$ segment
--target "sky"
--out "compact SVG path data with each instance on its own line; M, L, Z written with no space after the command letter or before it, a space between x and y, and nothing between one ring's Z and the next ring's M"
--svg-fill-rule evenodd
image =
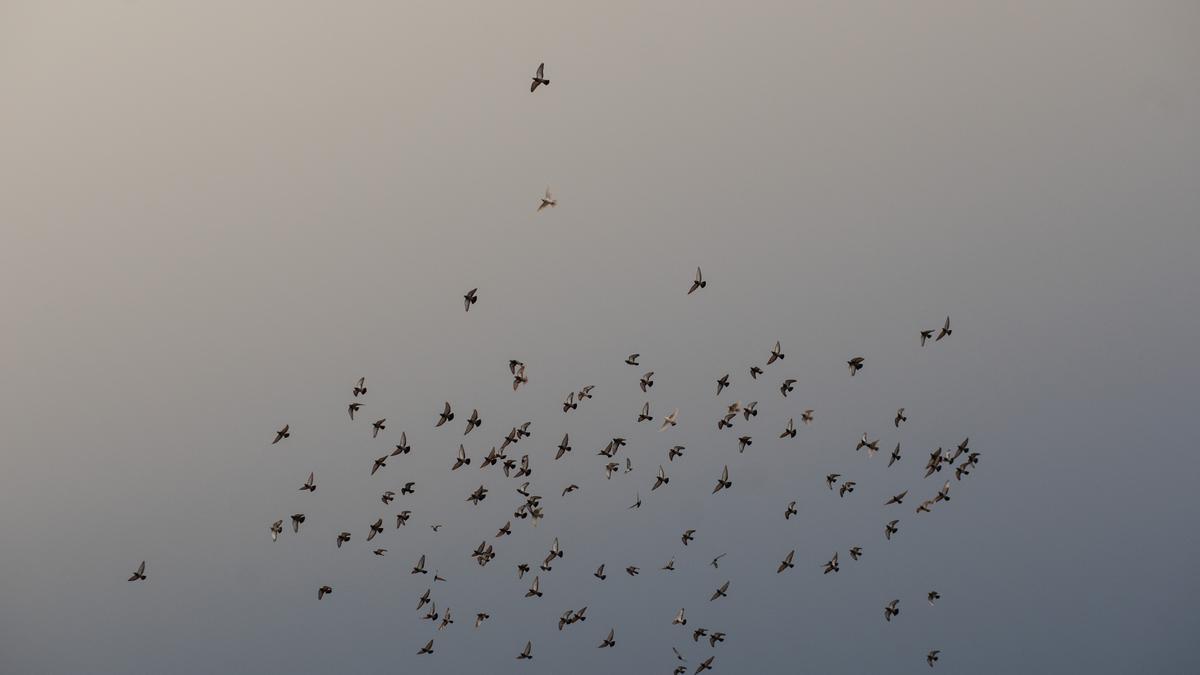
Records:
M0 671L18 673L670 673L675 645L692 667L714 654L716 672L924 672L926 651L942 649L937 673L1198 672L1199 463L1194 438L1200 324L1200 7L1192 2L418 2L216 2L0 2ZM538 527L514 519L512 537L491 538L520 502L516 481L476 468L486 449L527 419L533 433L515 453L530 455L546 515ZM912 512L948 476L921 477L926 453L968 438L981 463L930 515ZM541 580L544 598L526 599L514 566L539 561L556 536L566 553ZM605 479L597 449L619 434L635 470ZM428 587L457 622L439 633L412 608ZM412 523L382 534L383 559L363 540L370 522L411 508ZM732 400L759 401L759 417L718 433L715 420ZM904 450L896 466L853 449L862 433ZM680 424L668 432L633 420L645 400L657 418L677 406ZM390 450L404 430L414 450L370 477L371 460ZM816 419L792 440L777 439L787 419L811 407ZM308 522L272 543L267 526L298 511ZM917 335L949 316L954 335L921 348ZM345 414L358 376L369 388L359 420ZM596 396L564 415L562 397L589 383ZM693 626L729 634L716 649L689 639ZM859 483L844 499L824 487L831 471ZM507 361L528 363L529 385L513 393ZM556 631L559 614L587 605L589 621ZM481 569L468 555L485 538L498 557ZM418 490L385 507L378 496L411 480ZM408 573L422 553L447 582ZM787 357L750 380L778 339ZM530 94L529 77L543 60L551 85ZM459 429L473 407L485 423L465 439ZM445 400L459 413L452 426L433 428ZM551 455L565 432L576 450L556 463ZM463 499L482 482L491 492L477 508ZM459 442L474 464L449 472ZM548 184L560 205L534 213ZM903 613L885 623L882 606L896 597ZM867 367L851 379L844 362L859 354ZM734 486L709 493L725 464ZM478 286L479 302L464 313L461 294ZM709 286L686 295L697 265ZM715 397L715 379L729 372L733 388ZM650 493L659 463L672 482ZM636 384L646 369L657 381L647 395ZM372 440L369 422L382 416L388 430ZM143 558L149 579L125 581ZM891 542L881 536L889 519L902 521ZM796 569L773 573L792 548ZM835 550L842 571L820 574ZM618 646L595 649L611 627ZM530 639L534 661L513 659ZM313 470L317 492L297 490ZM882 502L909 489L902 508ZM685 606L688 629L669 624ZM728 579L729 598L707 600ZM414 653L432 636L434 656ZM292 438L269 444L284 423Z

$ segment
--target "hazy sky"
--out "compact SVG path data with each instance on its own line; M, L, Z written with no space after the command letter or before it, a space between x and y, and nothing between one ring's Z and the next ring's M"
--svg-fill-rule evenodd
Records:
M614 673L670 673L674 644L695 664L714 653L719 673L918 673L927 649L944 650L937 673L1198 672L1200 466L1192 425L1200 399L1200 7L1194 2L494 2L9 2L0 5L0 673L33 673ZM481 454L523 420L546 517L537 529L520 520L482 570L467 555L518 506L514 481L476 469ZM920 478L926 452L969 437L982 462L931 515L912 511L944 478ZM432 579L407 573L420 553L450 581L433 589L458 622L439 634L412 609ZM557 535L567 554L542 580L545 597L527 601L514 565L537 561ZM628 436L635 472L605 480L596 450L614 435ZM408 508L413 524L384 534L381 560L363 540L370 522ZM718 434L717 414L733 399L760 400L758 419ZM853 450L863 431L906 453L894 468ZM479 407L485 425L464 440L476 464L448 472L470 408ZM633 420L647 398L658 415L679 406L680 427L663 435ZM669 621L682 605L696 625L729 633L714 651ZM370 460L390 449L404 429L415 450L371 478ZM300 510L309 515L301 533L270 542L267 525ZM778 338L788 355L756 383L746 374ZM668 466L671 485L650 494L653 471L676 442L688 453ZM955 335L922 350L916 334L952 315ZM345 416L353 381L368 376L363 421ZM777 432L806 407L817 421L786 443ZM558 401L587 383L596 397L565 416ZM512 393L507 359L529 363L529 387ZM823 487L829 471L860 483L844 500ZM410 479L418 492L385 508L378 495ZM590 620L557 632L557 615L586 604ZM432 428L443 399L461 413L451 428ZM544 60L552 86L529 94L529 75ZM725 463L735 484L726 494L708 494ZM686 297L695 265L703 265L710 286ZM577 450L557 463L551 452L566 431ZM479 508L462 501L482 481L492 493ZM818 565L838 550L843 571L823 577ZM548 183L561 206L533 213ZM861 353L868 367L852 381L844 361ZM642 370L658 373L650 397L635 386ZM773 567L793 547L797 568L780 576ZM882 501L905 488L911 497L893 514ZM732 372L733 390L715 399L714 379ZM902 615L885 624L882 606L901 597ZM372 441L369 420L387 416L388 432ZM481 301L464 314L460 295L475 286ZM708 594L728 578L731 597L710 604ZM513 660L526 640L534 641L534 662ZM270 447L274 430L287 422L293 438ZM896 516L902 531L886 543L882 524ZM784 376L800 381L786 400L777 391ZM125 582L142 558L150 580ZM476 610L493 616L478 632L469 625ZM754 434L754 447L738 455L739 434ZM594 649L612 626L618 647ZM296 490L315 470L316 493ZM433 636L436 655L414 655ZM901 405L911 423L891 427ZM621 364L640 351L644 368Z

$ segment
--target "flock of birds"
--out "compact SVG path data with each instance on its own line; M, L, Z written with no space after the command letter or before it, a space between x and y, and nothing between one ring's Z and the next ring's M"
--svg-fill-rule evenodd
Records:
M479 469L501 471L505 479L521 481L515 490L522 499L510 519L497 529L494 540L512 535L514 519L537 525L544 517L546 504L530 483L533 461L530 454L511 454L522 440L531 437L532 420L514 427L479 460ZM929 452L924 471L925 479L949 469L958 482L979 465L980 452L972 451L966 438L951 451L939 447ZM533 573L524 597L542 598L540 575L551 572L554 562L566 555L556 536L535 573L527 561L515 565L518 581ZM451 607L439 609L430 587L418 597L416 609L441 632L454 623ZM632 460L627 454L622 463L616 460L627 440L616 436L596 453L604 458L604 476L634 472ZM725 405L717 420L717 432L732 428L738 416L748 423L758 416L757 403L736 401ZM412 452L406 433L401 432L392 450L373 460L370 470L371 477L388 466L388 462ZM914 509L916 514L929 513L935 505L950 501L951 480L947 479ZM835 472L824 477L826 488L844 498L855 491L857 482ZM594 385L570 391L562 401L562 412L567 415L594 396ZM367 391L366 378L361 376L353 385L347 411L352 421L362 409ZM753 365L748 372L753 381L765 376L765 368L786 359L780 341L775 342L763 366ZM527 364L515 358L507 363L513 392L529 382ZM727 632L698 627L689 633L694 643L705 639L712 650L727 639ZM498 557L494 544L484 539L469 555L482 568ZM919 331L920 346L940 341L953 334L948 316L941 328ZM558 631L587 620L587 607L566 610L557 617ZM448 471L454 472L472 465L474 459L461 442ZM873 457L880 451L880 441L862 433L854 449ZM452 405L447 400L435 417L434 428L443 428L457 418ZM796 550L792 548L771 565L777 575L793 570ZM648 487L651 493L671 484L664 464L659 464ZM553 450L548 461L560 461L574 450L568 432ZM712 495L732 488L734 483L727 463L715 480ZM660 418L658 432L669 432L680 423L678 407ZM901 615L901 600L895 597L881 607L886 623ZM383 515L370 524L364 540L371 543L385 533ZM472 409L462 435L468 436L484 424L479 409ZM639 375L636 383L642 393L650 393L656 383L654 370ZM890 518L882 527L884 540L889 541L900 532L901 518ZM617 647L616 627L609 627L596 646L603 650ZM477 507L488 498L490 489L483 483L465 498ZM673 645L674 675L688 672L687 658ZM822 574L838 573L842 567L837 550L821 567ZM851 378L863 371L866 361L860 355L845 361ZM543 62L532 79L531 92L549 83ZM678 608L669 624L688 630L687 608ZM708 286L699 267L686 294L691 295ZM789 416L778 438L796 438L798 432L795 419ZM666 450L667 465L683 458L686 448L675 444ZM534 659L533 641L527 639L514 657L519 660ZM637 414L635 424L656 421L647 400ZM414 514L408 509L395 513L394 529L405 528ZM429 575L425 554L421 554L411 568L411 575ZM731 583L728 579L712 592L709 603L729 596ZM371 422L372 439L376 439L389 428L387 417ZM286 518L280 518L268 526L272 542L284 533ZM290 516L291 531L299 535L307 516L301 511ZM715 379L717 397L732 387L729 372ZM271 446L292 438L290 423L276 430ZM886 499L885 508L902 506L910 491L906 490ZM479 301L478 287L463 294L465 312ZM311 493L317 490L316 472L310 472L299 490ZM146 582L146 561L141 562L128 581ZM714 654L698 662L692 673L714 669ZM548 187L536 211L558 205ZM942 650L930 648L923 657L930 668L938 662ZM787 378L780 383L780 395L786 399L798 380ZM339 549L353 540L351 531L338 531L335 542ZM488 611L480 610L474 613L473 625L477 629L492 616ZM892 421L896 429L908 421L905 408L898 408ZM737 437L739 454L752 445L754 438L749 434ZM418 656L436 653L432 637L417 649ZM807 408L799 414L802 426L814 423L815 411ZM318 601L334 593L334 588L326 583L315 590ZM388 489L379 496L385 507L397 499L397 492ZM902 459L900 443L889 454L888 468ZM791 501L782 512L785 520L797 515L796 501ZM685 548L695 537L696 529L685 529L680 538ZM592 576L601 582L607 580L606 565L601 562ZM415 480L400 486L399 497L415 493ZM632 353L623 361L627 366L640 367L640 354ZM860 545L847 549L851 560L859 560L864 551ZM932 606L942 597L936 590L929 590L924 599ZM581 488L573 482L561 490L560 499ZM641 574L640 567L629 565L624 570L629 577ZM371 552L380 558L388 553L388 548L376 547ZM642 508L641 491L628 509ZM708 563L718 570L724 552ZM660 570L675 571L674 557ZM433 583L447 581L434 571ZM443 525L433 522L430 526L436 533Z

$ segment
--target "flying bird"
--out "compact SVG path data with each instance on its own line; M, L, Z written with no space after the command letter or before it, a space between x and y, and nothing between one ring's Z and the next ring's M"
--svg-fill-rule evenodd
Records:
M794 567L793 561L795 550L793 549L787 554L781 562L777 570L777 574L782 572L787 569L790 569Z
M897 527L899 520L897 519L889 522L885 527L885 538L890 541L892 535L898 532L898 527Z
M697 268L694 280L688 292L689 296L698 289L706 288L707 283L703 278L701 270L698 266Z
M468 434L474 429L481 426L482 422L477 409L473 409L471 416L468 420L464 435Z
M727 489L731 488L732 483L729 479L728 465L724 465L721 476L718 480L712 492L714 494L723 489Z
M717 381L717 395L719 396L724 388L730 387L729 378L729 374L727 373L720 377Z
M857 372L863 368L864 361L864 357L854 357L847 362L851 376L854 376Z
M135 581L143 581L147 579L145 572L146 562L142 561L139 566L137 570L129 577L128 581L132 582Z
M950 320L948 316L947 316L944 324L940 331L935 339L935 342L940 340L951 335L952 331L950 328Z
M615 646L614 633L614 629L610 629L609 633L599 646L599 648L610 648Z
M711 597L710 602L715 600L719 597L727 597L727 593L730 583L728 580L724 584L717 588Z
M925 346L927 340L933 336L934 330L921 330L920 333L921 347Z
M557 201L553 196L550 189L548 185L537 209L537 213L548 207L557 207Z
M777 360L784 359L785 356L781 349L780 341L776 341L768 359L767 366L773 363Z
M272 442L272 445L277 443L283 439L290 438L290 425L285 424L283 428L276 432L276 436Z
M331 586L326 585L322 586L318 589L318 600L321 600L326 595L332 594L333 590Z
M353 388L353 396L357 397L361 395L365 395L367 393L367 389L365 386L365 377L360 377L357 382Z
M894 599L885 606L884 611L885 620L890 622L892 617L896 616L900 613L900 609L898 607L899 599Z
M532 79L530 91L532 92L536 90L539 85L544 85L549 86L550 81L544 77L544 62L538 66L535 76Z
M307 480L299 489L303 491L306 490L311 492L315 492L316 487L314 477L314 472L310 472L310 474Z
M444 409L439 415L439 419L435 427L439 427L445 424L445 423L454 419L454 414L452 411L450 403L448 401L444 403Z
M896 413L894 420L894 424L897 429L902 422L907 422L908 418L905 416L905 408L899 408Z
M372 439L378 436L379 432L386 429L386 418L382 418L373 423Z
M640 365L638 362L638 358L640 357L640 353L633 353L626 358L625 363L629 365L636 366Z
M531 651L531 641L527 641L523 651L515 658L520 659L532 659L533 657Z
M477 302L478 299L477 294L478 288L474 288L463 295L465 311L469 312L470 307Z

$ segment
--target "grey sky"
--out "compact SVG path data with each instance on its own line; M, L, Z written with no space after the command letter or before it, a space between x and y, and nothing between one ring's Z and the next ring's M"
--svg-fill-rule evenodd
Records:
M371 672L671 672L673 644L695 663L715 652L718 672L914 672L928 649L944 650L937 672L1196 672L1200 550L1194 433L1200 327L1200 10L1194 2L824 3L575 3L0 3L0 617L0 671L38 673ZM535 486L547 499L547 519L536 529L520 521L483 570L467 557L518 505L513 482L475 466L510 426L531 418ZM911 512L941 481L920 479L924 454L970 437L983 462L932 515ZM430 581L407 574L421 552L449 581L433 590L458 623L439 634L411 610ZM542 581L545 598L526 601L515 563L536 561L557 535L568 553ZM636 472L604 481L596 451L611 435L627 435ZM371 520L412 508L414 524L382 537L390 556L377 560L362 539ZM379 441L344 412L357 376L369 378L363 418L390 420ZM906 452L893 469L852 451L862 431ZM731 400L760 400L759 418L717 434L717 413ZM471 407L486 420L466 441L475 463L468 471L447 472ZM647 397L657 416L679 406L680 427L663 435L632 421ZM730 634L714 651L668 623L682 605L690 623ZM667 488L649 494L653 471L675 442L689 447ZM403 430L415 451L369 478L370 464ZM310 516L300 535L270 542L266 526L299 510ZM775 440L787 418L813 407L818 419L789 443ZM788 355L755 384L746 373L779 339ZM567 391L592 383L597 396L566 417L557 406ZM951 339L920 349L916 335L951 314ZM822 476L835 470L860 483L845 500L825 490ZM419 493L385 508L377 495L416 479ZM529 387L511 392L507 359L529 363ZM556 616L585 604L590 621L557 632ZM444 399L461 412L452 429L432 429ZM527 80L541 60L553 85L530 95ZM569 430L576 452L554 464L551 449ZM652 368L659 381L649 398L635 388L637 375ZM696 264L704 266L709 288L685 297ZM462 501L483 480L493 492L478 509ZM708 494L724 463L735 484L728 493ZM818 565L839 549L842 573L822 577ZM773 566L793 547L797 569L776 577ZM893 516L881 503L905 488L911 497ZM561 206L533 214L548 183ZM868 366L851 381L843 362L859 353ZM715 378L732 372L733 391L714 399ZM887 625L881 608L897 596L904 613ZM481 301L465 315L460 294L475 286ZM753 433L755 446L739 456L734 432ZM730 598L709 604L707 595L729 578ZM534 641L534 662L513 660L527 638ZM800 380L786 401L776 390L784 376ZM902 531L885 543L882 524L896 516ZM890 418L903 405L912 421L897 432ZM317 473L317 493L296 491L310 470ZM124 581L144 557L149 581ZM477 632L468 624L478 609L494 618ZM795 498L800 516L785 523L782 508ZM333 545L342 528L355 534L346 550ZM594 649L612 626L618 647ZM610 568L602 586L590 574L601 561ZM698 539L684 550L678 535L695 527ZM284 422L294 437L267 445ZM437 654L413 655L432 635ZM621 364L635 350L645 368ZM719 572L706 561L728 550Z

